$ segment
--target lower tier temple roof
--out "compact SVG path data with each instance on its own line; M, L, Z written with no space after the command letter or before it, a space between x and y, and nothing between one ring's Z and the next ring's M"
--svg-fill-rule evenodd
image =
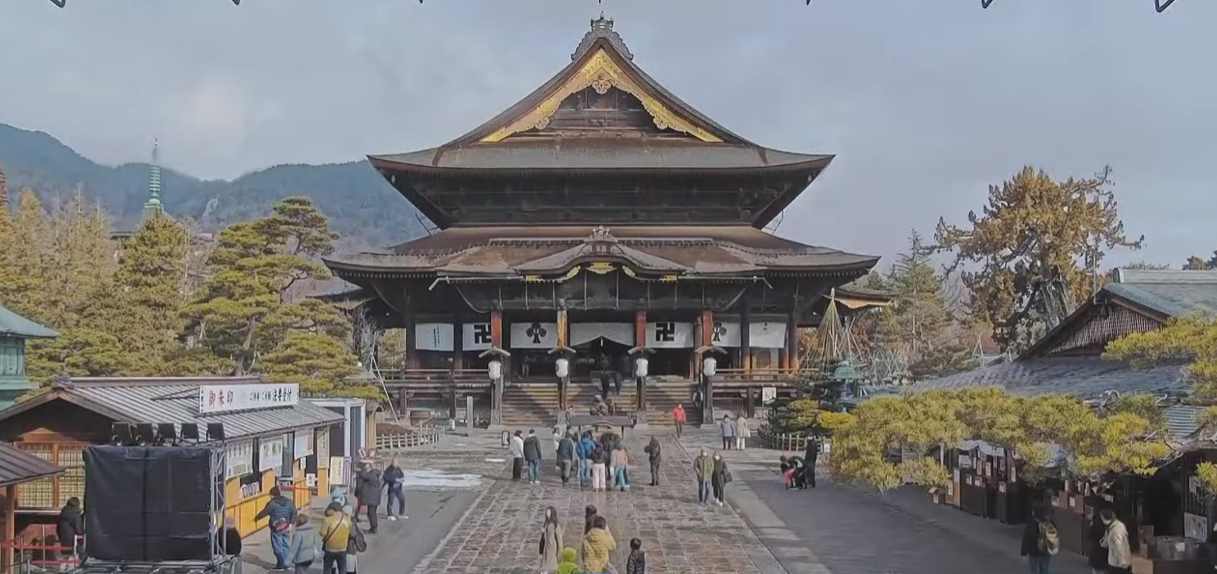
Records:
M611 262L621 264L640 277L678 278L746 276L751 277L785 272L803 275L835 275L855 277L866 273L880 259L874 256L853 254L829 248L804 245L749 226L630 226L609 228L590 226L453 227L379 252L372 251L327 258L324 263L342 278L400 275L467 276L545 278L562 275L581 263Z

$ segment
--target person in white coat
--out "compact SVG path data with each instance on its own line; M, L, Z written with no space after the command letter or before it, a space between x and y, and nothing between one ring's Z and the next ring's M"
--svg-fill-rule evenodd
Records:
M524 458L524 441L522 437L522 432L517 430L511 437L509 443L510 452L513 458L512 477L512 481L520 481L522 474Z
M1108 549L1108 565L1107 572L1111 574L1131 574L1131 553L1128 533L1125 524L1117 518L1112 510L1104 509L1100 511L1100 519L1106 526L1106 532L1101 542L1101 546Z
M736 423L736 448L743 451L746 447L746 440L751 437L751 432L749 422L745 416L742 413L737 416Z

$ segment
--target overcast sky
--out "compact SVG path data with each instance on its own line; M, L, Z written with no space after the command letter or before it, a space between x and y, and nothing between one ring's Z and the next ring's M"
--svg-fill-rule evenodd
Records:
M1211 166L1217 159L1216 0L1179 0L1163 14L1155 14L1152 0L997 0L985 11L978 0L815 0L810 8L801 0L434 0L246 0L237 8L228 0L71 0L62 11L45 0L6 0L0 8L0 67L7 81L0 93L0 121L50 133L94 160L109 164L146 160L151 140L159 136L166 165L203 178L230 178L279 163L327 163L429 147L456 137L518 100L560 70L600 9L613 19L639 65L682 98L739 134L773 148L838 155L826 173L788 210L779 233L801 241L885 256L901 249L910 228L930 232L940 215L959 222L985 202L986 184L1000 182L1025 164L1044 166L1055 176L1088 175L1108 163L1114 166L1121 211L1131 233L1147 235L1146 250L1110 261L1148 260L1178 264L1189 254L1217 250L1217 191Z

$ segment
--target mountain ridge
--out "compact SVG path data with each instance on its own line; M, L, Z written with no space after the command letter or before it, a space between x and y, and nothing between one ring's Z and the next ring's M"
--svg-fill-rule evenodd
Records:
M161 166L161 198L167 212L174 216L195 218L207 231L265 214L275 202L292 195L309 196L330 221L331 228L341 235L343 248L384 247L427 233L418 212L364 160L349 162L317 165L300 163L276 165L244 174L231 180L204 180ZM130 162L111 167L89 159L47 132L22 129L0 122L0 168L4 169L11 195L22 188L31 187L45 202L76 188L111 214L116 229L130 229L137 224L148 194L149 163Z

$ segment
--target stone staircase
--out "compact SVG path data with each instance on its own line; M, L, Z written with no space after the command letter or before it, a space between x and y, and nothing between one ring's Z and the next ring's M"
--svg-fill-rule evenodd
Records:
M647 422L653 426L675 426L670 413L677 404L684 405L688 425L696 425L701 423L701 414L694 409L690 403L690 381L675 380L673 381L652 381L648 384L647 393Z
M516 383L505 387L503 394L503 408L501 416L502 424L510 430L524 430L537 427L539 433L543 428L550 428L555 423L558 404L558 391L555 383Z

